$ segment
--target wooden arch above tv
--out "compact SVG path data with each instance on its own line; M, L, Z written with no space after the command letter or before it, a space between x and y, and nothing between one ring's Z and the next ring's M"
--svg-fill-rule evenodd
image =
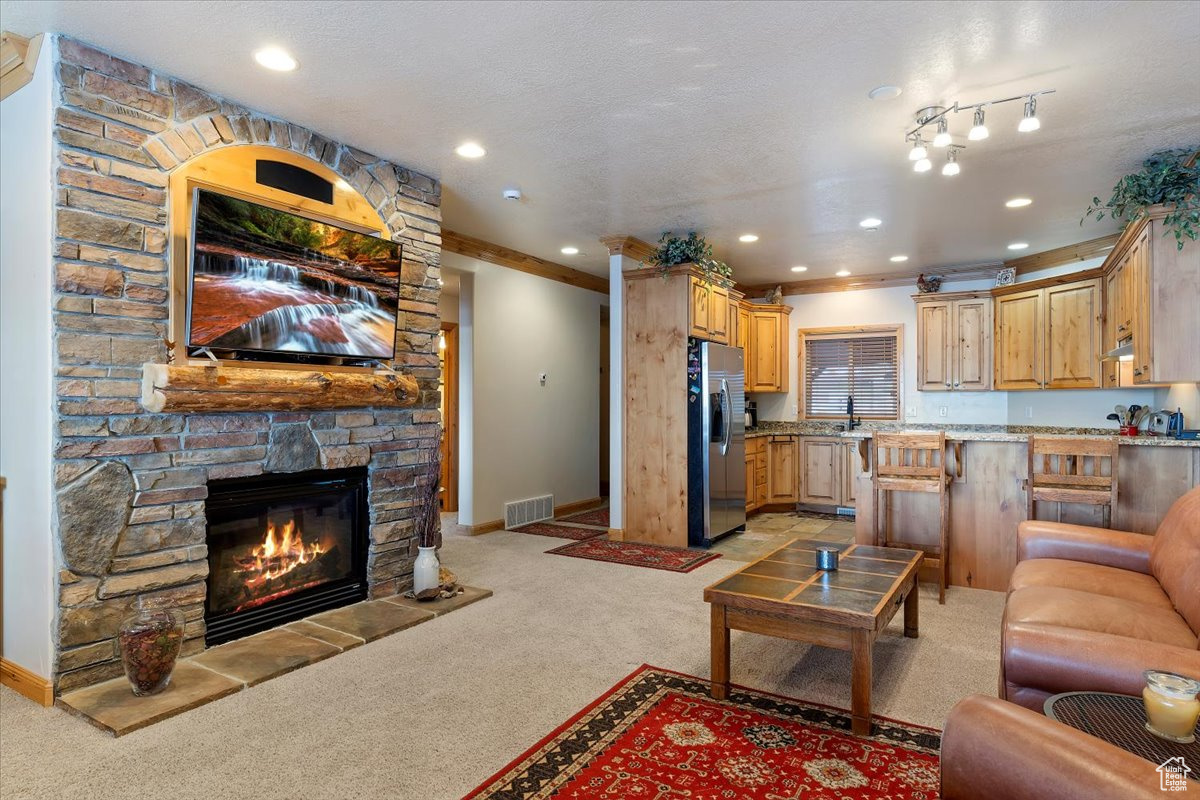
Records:
M275 208L371 234L380 233L390 240L391 234L385 221L366 198L352 187L337 173L320 162L286 149L261 144L246 144L223 147L200 154L179 165L171 174L169 181L170 281L170 328L175 364L188 363L185 332L188 276L188 240L194 188L205 188ZM333 184L333 203L326 203L260 183L256 179L258 160L275 161L301 168ZM265 362L246 362L244 366L259 369L278 367L294 370L307 369L297 364L277 365ZM319 369L325 372L342 370L362 372L362 368L323 366ZM232 367L243 365L238 362L221 362ZM213 362L192 360L197 364Z

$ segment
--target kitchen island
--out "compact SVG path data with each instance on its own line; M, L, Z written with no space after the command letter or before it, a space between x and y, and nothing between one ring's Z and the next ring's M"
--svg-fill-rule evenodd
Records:
M1200 441L1147 436L1115 436L1105 430L1006 426L963 426L945 429L947 440L946 470L955 477L951 485L950 584L1004 591L1017 560L1016 527L1027 518L1026 484L1028 468L1027 444L1031 435L1115 439L1120 444L1118 466L1118 500L1112 514L1112 528L1152 535L1173 501L1200 483ZM795 437L802 453L810 450L815 456L797 458L796 496L801 507L821 507L826 483L845 487L829 506L854 506L858 543L873 544L874 508L870 441L875 430L930 431L938 428L928 425L881 425L845 432L826 422L774 422L747 433L747 437ZM894 530L903 532L903 539L918 544L934 544L938 536L935 496L896 494L892 501ZM1038 505L1038 518L1088 525L1102 524L1100 507L1046 503ZM826 481L820 458L831 443L858 443L850 452L851 463L830 465L844 477Z

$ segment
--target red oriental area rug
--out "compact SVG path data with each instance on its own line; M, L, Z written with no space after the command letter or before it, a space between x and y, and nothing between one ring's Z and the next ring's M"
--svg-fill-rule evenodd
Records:
M545 552L554 554L677 572L689 572L707 562L720 557L721 553L715 553L641 543L613 541L603 537L598 537L555 548Z
M610 519L609 514L609 508L605 507L582 512L562 518L558 521L608 528Z
M615 800L636 797L657 800L930 800L939 796L939 731L877 718L873 736L852 736L848 713L735 686L728 701L711 700L707 681L644 665L466 797L496 800L540 800L551 797L578 800Z
M560 525L552 522L538 522L513 529L518 532L565 539L581 540L606 535L607 531L601 530Z

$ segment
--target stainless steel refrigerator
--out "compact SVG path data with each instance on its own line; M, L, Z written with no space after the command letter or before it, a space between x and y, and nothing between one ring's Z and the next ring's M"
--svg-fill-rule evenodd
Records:
M692 339L689 343L688 386L688 513L689 545L706 547L716 540L735 531L744 530L746 521L744 353L742 349Z

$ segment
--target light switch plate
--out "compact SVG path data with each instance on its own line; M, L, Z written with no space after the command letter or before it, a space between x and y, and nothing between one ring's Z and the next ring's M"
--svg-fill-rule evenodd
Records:
M948 406L939 406L939 416L944 418L948 416Z

